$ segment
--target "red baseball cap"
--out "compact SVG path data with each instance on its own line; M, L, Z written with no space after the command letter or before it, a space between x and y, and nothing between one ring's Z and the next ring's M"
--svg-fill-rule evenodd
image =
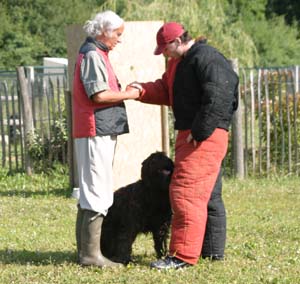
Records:
M185 32L183 26L180 24L176 22L168 22L163 25L158 31L156 37L157 46L155 49L154 54L157 55L161 54L164 50L167 44L173 41L178 37L179 37Z

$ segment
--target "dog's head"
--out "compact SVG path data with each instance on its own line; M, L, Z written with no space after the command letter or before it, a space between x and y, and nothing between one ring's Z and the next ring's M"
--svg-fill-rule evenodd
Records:
M151 154L148 158L143 161L142 166L141 173L141 177L143 181L147 186L156 188L157 190L164 189L168 190L170 182L174 167L174 163L165 153L161 152L156 152Z

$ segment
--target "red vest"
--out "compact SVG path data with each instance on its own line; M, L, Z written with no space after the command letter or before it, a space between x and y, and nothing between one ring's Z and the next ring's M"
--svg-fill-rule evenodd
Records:
M83 60L84 54L79 54L77 60L75 68L73 84L72 109L73 138L91 137L96 136L96 130L94 112L95 110L115 105L117 104L101 104L95 103L88 97L86 93L82 82L80 78L80 68L82 60ZM104 60L108 75L108 83L110 90L115 91L120 91L119 85L108 57L108 52L102 50L96 47L97 54L98 52Z

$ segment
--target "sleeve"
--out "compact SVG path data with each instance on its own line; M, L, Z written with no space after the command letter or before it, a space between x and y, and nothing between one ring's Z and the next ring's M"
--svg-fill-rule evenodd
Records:
M201 69L201 62L198 62L197 77L201 83L201 105L193 121L191 130L193 138L198 141L202 141L209 137L217 127L221 125L228 126L234 112L237 107L237 94L238 78L225 58L216 53L211 56L212 60L208 62L204 59L202 63L205 67Z
M141 83L142 87L143 87L143 91L141 95L138 100L144 103L160 105L165 105L170 106L169 91L168 85L167 82L167 73L165 72L162 77L162 78L157 80L153 82Z
M106 67L100 55L95 51L89 51L84 57L80 67L81 79L83 83L86 92L89 98L96 93L107 90L109 89L108 80L108 76L107 72Z

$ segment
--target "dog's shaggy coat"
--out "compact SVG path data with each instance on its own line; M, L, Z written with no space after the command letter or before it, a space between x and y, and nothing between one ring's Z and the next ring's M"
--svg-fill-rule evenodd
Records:
M113 204L109 209L108 213L104 220L102 227L101 242L101 249L103 254L110 259L114 261L126 264L131 261L132 245L139 233L152 233L156 253L159 258L163 256L167 253L167 241L169 234L169 229L172 215L169 198L169 186L174 165L171 159L166 156L163 152L157 152L152 154L142 163L141 176L140 180L117 190L114 194L114 200Z

